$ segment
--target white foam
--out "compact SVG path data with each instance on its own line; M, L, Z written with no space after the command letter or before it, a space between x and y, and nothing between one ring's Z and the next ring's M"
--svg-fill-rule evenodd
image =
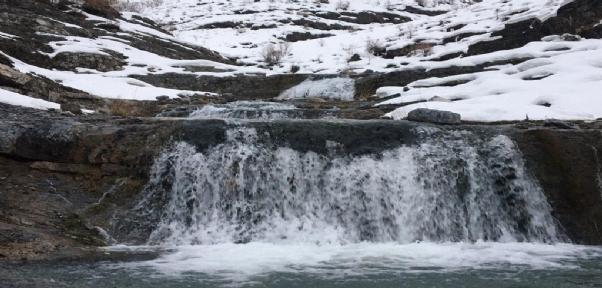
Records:
M246 281L255 276L260 276L275 272L292 273L310 273L320 277L343 277L351 275L364 275L386 273L395 274L433 272L446 273L479 269L502 269L512 270L535 269L578 269L574 261L602 256L602 250L598 248L567 244L497 243L479 241L475 243L414 243L408 244L386 243L358 243L347 245L321 245L303 244L287 245L268 243L259 243L237 244L227 243L212 245L184 246L174 247L177 251L154 260L126 264L122 264L124 268L132 269L149 267L164 275L177 276L187 272L205 273L215 277L236 281Z

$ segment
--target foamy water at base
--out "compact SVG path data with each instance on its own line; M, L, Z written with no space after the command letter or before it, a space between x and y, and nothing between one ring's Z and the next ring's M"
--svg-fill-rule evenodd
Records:
M104 257L75 261L0 263L0 287L7 288L36 287L128 287L132 288L171 287L345 287L396 288L400 287L423 288L441 287L498 288L602 287L602 248L565 244L491 243L478 242L474 244L466 243L416 243L410 244L380 243L362 243L346 245L290 245L259 243L202 245L173 247L147 246L128 247L118 246L108 248Z
M422 278L419 274L439 274L441 278L452 277L458 274L487 272L520 273L527 271L553 271L568 273L584 269L579 261L602 260L602 252L600 248L567 244L552 244L475 242L477 243L419 243L405 244L389 243L361 243L346 245L285 245L265 243L234 244L228 243L212 245L180 246L156 259L148 261L118 264L116 268L134 271L155 271L154 277L179 278L196 274L199 282L223 281L235 286L263 283L262 279L276 275L288 275L292 277L307 277L325 282L386 276L401 279L405 277ZM148 246L135 247L115 246L108 251L115 251L153 249Z

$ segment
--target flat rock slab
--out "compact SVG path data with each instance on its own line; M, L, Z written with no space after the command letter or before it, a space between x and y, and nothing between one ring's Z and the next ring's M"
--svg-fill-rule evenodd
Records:
M432 123L441 124L460 124L461 120L460 114L454 113L453 112L436 110L423 108L420 108L413 110L408 113L407 120L411 121Z

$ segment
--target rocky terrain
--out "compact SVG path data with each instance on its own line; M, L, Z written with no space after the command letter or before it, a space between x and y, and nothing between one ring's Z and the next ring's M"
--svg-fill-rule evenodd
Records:
M465 115L434 112L413 116L395 109L421 104L463 102L451 94L440 97L428 88L448 89L467 84L483 73L503 67L517 69L556 55L520 51L550 35L571 34L554 43L556 51L597 51L602 33L602 7L600 1L580 0L548 7L553 15L543 19L528 9L486 10L497 22L477 27L456 22L460 17L451 6L431 7L400 5L367 11L351 9L332 13L325 5L296 3L282 16L267 4L256 11L235 6L224 9L225 21L203 18L196 23L174 9L168 17L157 12L165 21L157 24L148 13L122 13L108 6L93 6L71 1L21 0L0 0L0 103L0 119L0 261L53 259L104 255L99 247L112 244L119 231L112 231L111 221L126 210L147 182L154 158L178 139L193 143L200 150L223 142L231 121L195 116L204 109L221 109L242 100L273 104L303 119L325 118L329 120L272 120L245 124L266 131L278 145L324 153L326 140L336 141L349 148L348 154L367 154L414 141L404 134L410 127L437 125L415 121L440 123L444 129L463 129L508 135L519 145L529 168L541 184L561 226L576 244L602 245L602 185L602 129L597 112L568 115L572 122L533 117L502 118L481 123ZM366 54L342 52L327 59L328 68L310 58L318 56L305 45L325 45L340 51L340 41L352 33L360 39L378 29L408 30ZM267 63L257 55L267 42L243 44L252 37L273 30L278 43L292 43L293 55L285 55L283 63ZM204 45L192 41L198 31L205 38L226 31L237 34L241 39L217 41ZM543 99L529 106L555 108L555 99ZM167 12L168 3L152 11ZM444 32L427 34L437 26ZM407 22L424 28L412 30ZM383 120L393 117L412 121ZM565 44L583 38L578 44ZM349 61L357 54L361 60ZM302 50L312 51L300 57ZM313 91L304 87L322 87Z

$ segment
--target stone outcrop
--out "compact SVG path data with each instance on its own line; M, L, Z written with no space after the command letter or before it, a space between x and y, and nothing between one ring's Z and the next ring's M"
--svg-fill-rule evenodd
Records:
M54 57L56 68L60 70L70 70L75 71L79 68L91 69L103 72L116 71L123 70L123 66L127 64L123 55L114 51L102 51L107 53L107 55L92 53L81 53L63 52L58 54Z
M460 114L455 113L447 111L442 111L422 108L418 108L413 110L408 113L407 120L411 121L432 123L441 124L457 124L461 123L461 119Z
M602 161L602 134L600 130L566 130L528 129L512 131L511 136L518 145L524 156L528 168L536 177L539 181L553 210L552 214L564 228L564 232L577 244L594 245L602 245L602 231L600 231L600 223L602 219L602 187L599 179L602 179L602 173L600 169Z

